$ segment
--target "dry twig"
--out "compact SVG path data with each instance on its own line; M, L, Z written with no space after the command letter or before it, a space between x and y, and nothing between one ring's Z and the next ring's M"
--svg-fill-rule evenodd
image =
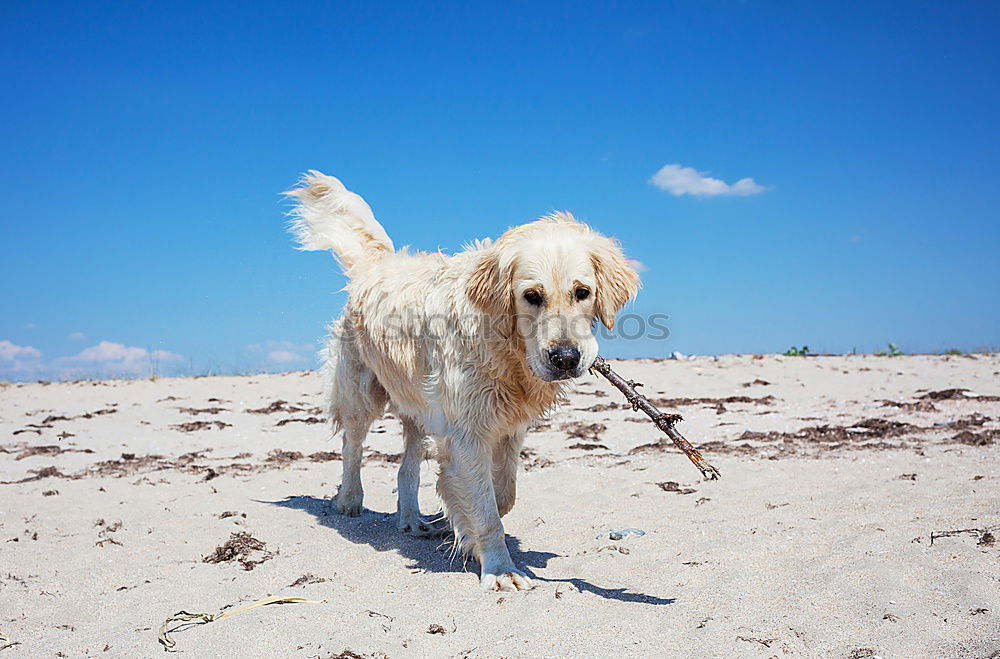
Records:
M591 369L604 377L623 394L634 410L641 410L672 440L676 447L682 451L701 472L706 480L715 480L721 477L719 470L707 462L698 450L687 441L675 428L675 424L683 419L679 414L665 414L659 411L648 399L637 392L635 388L643 385L623 378L613 370L605 359L598 355Z

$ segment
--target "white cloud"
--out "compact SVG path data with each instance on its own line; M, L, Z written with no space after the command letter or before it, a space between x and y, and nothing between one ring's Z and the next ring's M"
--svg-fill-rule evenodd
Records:
M74 361L89 362L119 362L133 361L147 357L147 352L144 348L130 347L116 343L103 341L96 345L85 349L75 356L67 358Z
M33 377L43 370L44 364L41 351L31 346L22 346L15 344L8 340L0 340L0 374L8 375L17 378Z
M164 350L149 351L143 348L127 346L123 344L106 341L102 341L96 345L86 348L76 355L59 359L58 362L72 366L64 371L64 375L75 375L83 373L103 372L119 375L133 375L144 374L159 369L162 365L182 362L184 358L180 355Z
M150 352L151 358L159 362L180 362L184 360L184 356L164 350L158 350Z
M649 267L641 261L636 260L632 259L634 260L629 260L629 263L636 272L640 274L644 273L649 271Z
M285 365L299 363L305 363L312 359L318 347L312 343L304 343L298 344L285 340L268 340L261 344L251 344L247 346L248 351L255 353L264 353L264 358L269 362L276 365Z
M284 364L304 361L305 357L298 353L290 351L280 350L272 351L267 354L268 361L278 364Z
M41 351L31 346L20 346L13 343L8 340L0 340L0 361L15 361L22 360L37 359L41 357Z
M301 343L297 344L293 342L285 340L268 340L262 343L249 344L246 348L250 351L255 352L278 350L285 350L295 352L314 352L317 348L316 344L312 343Z
M663 167L649 179L649 183L676 196L689 195L706 197L711 196L746 196L758 194L766 190L764 186L759 185L751 178L743 178L731 184L708 176L708 172L699 172L693 168L682 166L678 164L668 164Z
M48 360L42 358L42 352L31 346L19 346L7 340L0 340L0 376L8 376L18 380L43 379L73 379L78 378L148 376L152 374L177 373L186 359L180 355L164 350L151 350L105 341L86 348L75 355Z
M67 336L69 339L75 341L80 341L86 339L86 335L81 332L73 332Z

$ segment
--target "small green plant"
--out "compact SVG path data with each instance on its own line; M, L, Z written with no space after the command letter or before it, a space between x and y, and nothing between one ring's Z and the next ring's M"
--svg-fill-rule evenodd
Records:
M960 350L956 348L949 348L951 349L947 349L944 353L945 355L960 356L964 354L963 351Z
M899 349L897 345L893 343L888 343L888 350L878 350L874 352L874 356L884 356L891 357L902 356L906 354Z
M800 348L793 346L788 349L783 355L786 356L809 356L809 347L804 345Z

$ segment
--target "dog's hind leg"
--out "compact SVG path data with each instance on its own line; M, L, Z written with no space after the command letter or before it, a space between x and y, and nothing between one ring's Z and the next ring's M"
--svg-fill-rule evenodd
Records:
M381 416L388 401L388 395L372 371L361 362L349 342L333 341L328 350L328 360L326 366L331 377L329 407L334 430L343 428L343 448L342 453L343 471L342 480L335 498L337 508L341 513L351 516L360 515L363 502L363 490L360 473L363 450L363 441L372 423Z
M363 502L363 489L360 472L363 450L363 442L372 421L355 419L346 422L344 427L342 456L343 468L342 479L335 498L337 508L340 512L349 516L359 516L361 511Z
M400 530L419 536L435 535L441 532L441 525L437 525L423 518L420 513L418 497L420 476L420 467L426 453L424 444L425 434L422 427L410 417L400 416L403 427L404 450L397 478L397 525Z

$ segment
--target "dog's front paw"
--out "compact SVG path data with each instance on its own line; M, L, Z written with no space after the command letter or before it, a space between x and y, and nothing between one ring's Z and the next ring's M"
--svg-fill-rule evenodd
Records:
M481 589L488 591L505 591L528 590L533 588L533 584L526 574L510 565L508 569L484 571L481 576Z
M360 515L362 510L363 496L363 492L354 492L342 490L336 495L336 504L337 510L341 513L351 517L355 517Z

